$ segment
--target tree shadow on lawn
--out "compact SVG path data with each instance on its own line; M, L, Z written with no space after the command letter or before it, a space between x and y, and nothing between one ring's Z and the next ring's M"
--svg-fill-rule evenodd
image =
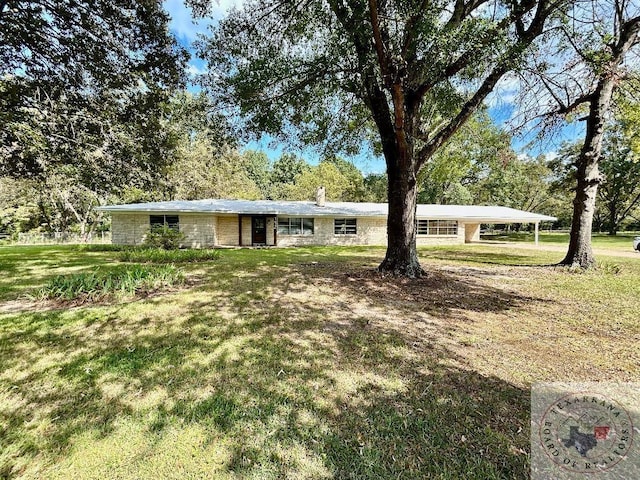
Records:
M489 270L470 267L430 267L426 276L416 279L409 279L379 274L375 269L365 268L353 268L346 271L338 264L326 264L309 270L302 267L291 268L301 277L297 283L291 279L291 273L279 284L286 284L286 296L296 292L305 292L307 282L343 295L334 297L334 303L340 304L352 313L359 311L363 313L374 307L383 308L389 311L398 310L395 318L412 318L429 316L433 319L442 320L452 319L459 322L468 320L469 312L499 312L511 309L523 309L532 303L546 303L546 299L523 295L509 288L514 276L511 272ZM362 309L356 308L360 304L364 305Z
M369 270L336 273L336 265L310 269L304 266L280 267L264 276L247 277L232 283L222 278L198 289L199 297L169 309L167 299L156 298L136 303L135 308L144 308L144 315L132 315L127 304L110 309L78 309L7 317L2 323L15 321L15 329L0 329L0 362L8 362L2 375L0 451L9 452L0 464L0 476L11 477L27 469L30 462L63 462L79 448L74 439L90 430L96 441L118 434L118 423L126 418L143 426L151 440L188 425L197 425L207 432L209 443L220 442L229 453L223 471L244 477L279 478L295 474L309 478L527 478L529 392L496 377L481 376L448 346L448 340L461 323L472 321L463 311L490 312L524 308L536 300L483 284L480 280L441 273L416 282L377 277ZM114 450L112 461L118 461L122 452Z
M438 337L447 336L447 327L439 324L437 333L419 324L423 342L416 342L415 327L408 311L403 324L379 326L378 322L355 317L336 324L330 312L307 303L293 309L282 300L274 302L273 309L288 313L286 318L276 316L276 324L256 321L244 327L258 334L246 343L242 360L224 363L224 368L231 364L236 375L227 379L229 390L247 399L234 402L238 405L258 403L257 411L271 413L255 417L268 433L246 437L241 420L234 428L242 442L236 442L229 468L242 476L255 477L274 470L278 479L304 467L304 456L293 460L282 451L295 451L302 445L308 457L321 459L328 476L335 478L522 478L527 476L528 415L529 393L496 377L482 376L466 368L464 361L439 342ZM199 324L205 319L197 315L191 319ZM200 313L207 305L201 304L195 309ZM273 426L273 417L279 417Z
M11 253L0 252L0 269L0 302L17 298L22 293L26 293L42 285L51 278L64 273L72 273L93 272L97 267L108 268L116 264L116 260L101 254L93 254L80 251L74 251L69 248L63 250L55 249L47 250L43 248L36 251L27 250L20 252L19 248L13 248Z

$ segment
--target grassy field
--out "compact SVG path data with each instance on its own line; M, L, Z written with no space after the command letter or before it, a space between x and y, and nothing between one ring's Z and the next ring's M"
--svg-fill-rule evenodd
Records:
M618 249L633 251L633 238L640 235L640 232L621 232L614 236L603 233L597 233L592 235L592 244L594 248ZM481 239L487 241L510 242L534 242L534 232L511 232L509 233L492 233L482 234ZM569 242L569 233L547 232L540 232L539 240L541 244L556 245L566 246Z
M416 282L379 276L374 270L385 250L372 247L226 250L214 261L180 265L187 277L187 285L139 298L69 308L53 303L34 303L28 295L55 275L119 267L118 252L66 247L0 247L0 466L0 478L75 478L357 479L420 478L461 479L528 478L529 459L529 388L534 381L640 381L640 322L640 258L601 257L603 268L582 274L547 266L558 259L559 253L476 245L421 249L421 260L430 275Z

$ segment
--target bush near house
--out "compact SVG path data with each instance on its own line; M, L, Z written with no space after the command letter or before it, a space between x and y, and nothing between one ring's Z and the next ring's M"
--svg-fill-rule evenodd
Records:
M163 226L153 226L145 237L143 244L143 246L151 248L161 248L167 250L177 250L180 246L181 242L185 239L185 234L171 227L165 223Z

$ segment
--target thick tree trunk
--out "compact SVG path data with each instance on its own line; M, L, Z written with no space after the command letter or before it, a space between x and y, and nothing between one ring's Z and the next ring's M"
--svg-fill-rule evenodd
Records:
M608 235L612 236L616 236L619 228L618 223L614 221L609 226L608 231Z
M576 267L588 268L596 264L591 245L591 238L593 218L599 178L597 162L588 168L589 173L585 173L587 168L579 168L576 194L573 203L573 213L569 247L566 255L560 264Z
M577 161L577 169L576 174L577 184L575 197L573 203L573 213L569 247L566 256L559 264L575 267L589 268L596 264L591 245L591 236L598 186L601 181L598 165L601 154L605 125L605 116L609 110L614 87L614 81L613 74L601 79L591 98L584 143Z
M417 181L411 165L407 165L404 169L388 169L389 182L388 187L388 204L389 208L387 224L388 240L385 258L379 267L379 271L412 278L420 277L425 273L418 260L416 245L416 214L417 192Z
M560 264L588 268L593 266L595 262L591 246L591 232L598 186L601 181L598 165L601 155L605 126L605 117L610 110L614 90L620 79L620 67L628 50L638 42L638 32L640 28L640 16L619 24L619 38L616 44L607 46L607 50L611 49L612 57L609 65L605 66L604 70L593 93L588 96L589 108L587 119L585 138L577 163L577 186L573 214L569 248L567 254Z

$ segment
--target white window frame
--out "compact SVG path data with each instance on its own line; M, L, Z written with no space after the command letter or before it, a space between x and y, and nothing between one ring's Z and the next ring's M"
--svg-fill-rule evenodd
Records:
M339 236L347 235L356 236L358 228L357 225L357 218L334 218L334 235L341 235ZM351 226L348 222L354 222Z
M308 236L315 235L315 222L313 217L292 217L278 216L277 221L277 234L281 236ZM291 226L292 220L300 220L300 233L291 233ZM285 224L285 220L287 224L287 232L280 232L281 223ZM311 227L307 226L305 227L305 222L311 222Z
M422 219L417 219L416 223L417 235L422 236L429 236L454 237L458 235L459 229L459 222L455 220L444 220ZM441 233L444 231L449 231L454 228L454 233Z

